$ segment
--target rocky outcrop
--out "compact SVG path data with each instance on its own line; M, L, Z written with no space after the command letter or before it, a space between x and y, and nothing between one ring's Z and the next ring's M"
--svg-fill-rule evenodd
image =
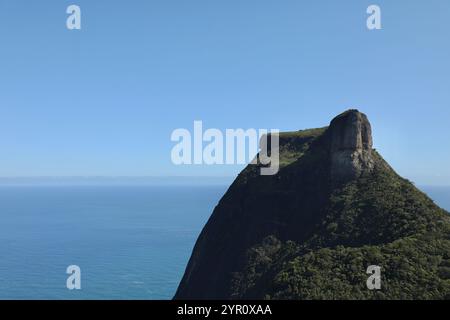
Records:
M279 143L280 171L274 176L262 176L257 165L249 165L242 171L219 202L197 240L182 280L175 295L174 299L316 299L439 298L450 296L450 284L442 271L450 265L450 261L441 262L450 255L450 234L450 223L448 215L408 181L398 176L395 172L372 147L371 126L366 116L357 110L348 110L332 120L329 127L281 133ZM366 290L366 267L373 264L381 265L388 284L382 292ZM422 283L429 287L431 294L423 290ZM414 263L398 263L403 259ZM417 270L409 268L418 265ZM414 238L419 242L410 241Z
M328 130L330 138L331 168L331 176L335 181L344 182L354 179L360 176L364 173L370 172L374 166L374 161L372 155L372 135L371 126L366 115L355 109L351 109L334 118L331 122Z

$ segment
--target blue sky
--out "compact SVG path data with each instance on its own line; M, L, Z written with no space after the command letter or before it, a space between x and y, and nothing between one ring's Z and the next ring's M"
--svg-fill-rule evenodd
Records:
M324 126L337 114L353 106L368 114L374 130L374 145L400 174L420 184L450 184L450 89L450 2L446 0L416 1L309 1L223 0L106 1L64 0L44 1L0 0L0 176L69 176L236 175L241 166L173 166L169 154L174 144L169 137L175 128L192 128L194 120L202 120L206 128L276 128L290 130ZM80 5L82 12L82 31L66 30L66 7L71 4ZM377 3L382 9L382 30L370 31L366 28L366 7Z

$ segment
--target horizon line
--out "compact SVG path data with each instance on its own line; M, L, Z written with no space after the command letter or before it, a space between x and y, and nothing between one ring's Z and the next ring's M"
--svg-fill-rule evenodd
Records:
M102 180L106 181L119 180L132 180L145 182L146 179L150 180L154 179L171 180L177 179L182 180L190 179L211 180L227 180L231 183L239 175L234 175L144 175L140 176L134 175L118 175L114 176L106 175L78 175L56 176L0 176L0 184L8 183L45 182L59 182L56 180L76 180L88 182L95 180ZM420 183L412 182L415 186L430 187L450 187L450 183Z

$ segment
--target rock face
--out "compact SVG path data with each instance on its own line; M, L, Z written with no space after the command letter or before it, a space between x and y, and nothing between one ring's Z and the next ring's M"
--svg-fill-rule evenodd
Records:
M197 241L182 280L175 295L175 299L437 299L450 297L450 221L448 213L441 209L407 180L400 178L372 147L371 126L366 116L356 110L348 110L333 119L328 127L284 133L280 133L279 147L280 155L280 171L274 176L262 176L257 165L250 165L241 172L217 205ZM366 270L368 265L380 265L383 271L383 290L367 290L366 283L367 277Z
M359 112L358 110L352 109L343 113L332 120L329 129L331 140L331 175L335 180L344 182L358 177L365 172L369 172L373 169L374 163L372 156L372 135L371 126L365 114Z

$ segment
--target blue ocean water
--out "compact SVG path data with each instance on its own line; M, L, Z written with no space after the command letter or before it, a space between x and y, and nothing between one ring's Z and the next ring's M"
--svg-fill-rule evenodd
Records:
M0 299L171 299L181 278L197 236L220 198L227 189L227 185L203 186L97 186L0 186ZM439 205L450 211L450 187L422 187ZM66 285L66 267L74 264L81 267L81 290L67 290Z
M434 202L442 208L450 212L450 187L446 186L422 186L424 187L419 187L419 189L426 193L429 196L434 200Z
M171 299L181 278L197 236L220 198L226 190L225 186L26 186L2 186L0 190L0 299ZM67 290L66 285L66 268L70 265L78 265L81 269L81 290Z

